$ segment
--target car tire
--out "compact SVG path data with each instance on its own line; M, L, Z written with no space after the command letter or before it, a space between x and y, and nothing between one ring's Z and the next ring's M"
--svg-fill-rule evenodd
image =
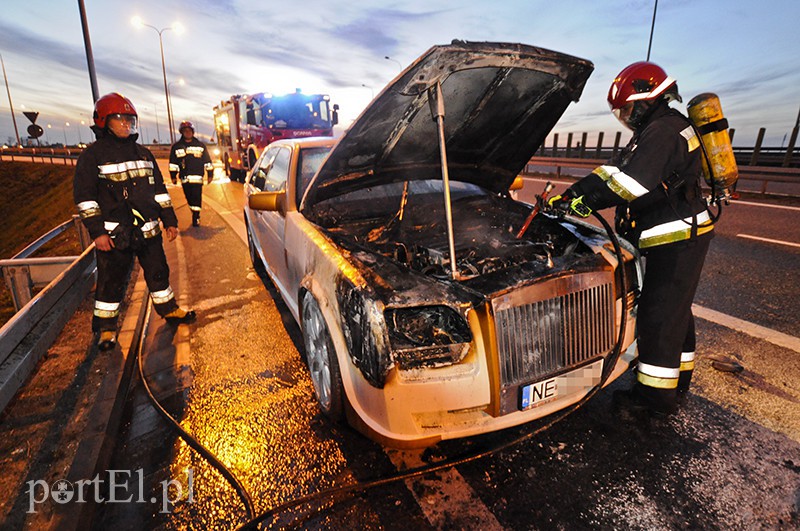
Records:
M302 331L307 363L319 406L324 415L335 422L341 422L344 418L344 392L337 357L329 331L318 303L310 293L306 292L302 302Z
M255 271L262 279L268 275L264 264L254 245L253 239L247 219L245 216L245 221L250 259Z

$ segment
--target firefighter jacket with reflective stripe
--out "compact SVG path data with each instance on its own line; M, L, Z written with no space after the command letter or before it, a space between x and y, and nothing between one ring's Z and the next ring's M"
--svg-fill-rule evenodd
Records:
M136 143L137 135L133 135L123 140L101 130L97 141L84 150L78 159L73 185L73 194L80 216L90 235L94 239L117 228L139 227L146 239L160 233L159 220L167 227L177 227L177 219L161 173L154 157L148 149Z
M617 228L641 249L688 239L714 229L700 190L700 180L702 174L700 140L687 118L677 111L670 108L662 101L648 119L635 133L621 154L600 167L571 187L570 193L577 197L583 195L585 203L595 210L617 205Z
M213 167L209 153L205 145L194 136L189 142L182 138L171 147L169 162L169 168L170 174L173 179L179 174L181 181L185 183L203 184L203 173L207 172L209 182L213 177Z

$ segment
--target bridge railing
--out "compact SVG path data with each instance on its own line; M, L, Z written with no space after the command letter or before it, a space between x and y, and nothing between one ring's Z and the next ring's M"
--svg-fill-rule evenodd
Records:
M555 174L558 178L577 179L602 164L606 163L608 159L585 159L561 157L537 157L532 157L525 168L524 173L530 174L546 172ZM788 195L800 195L800 168L789 168L769 166L739 166L739 180L756 181L760 183L760 194L768 193L767 187L769 183L779 183L790 184L795 191Z
M53 343L93 285L96 267L94 245L76 215L72 220L63 223L38 239L12 258L0 261L0 266L18 310L11 319L0 328L0 413L5 408L32 372L41 357ZM80 256L36 258L30 258L31 254L53 238L73 226L79 231L83 252ZM43 289L34 295L32 290L43 285Z

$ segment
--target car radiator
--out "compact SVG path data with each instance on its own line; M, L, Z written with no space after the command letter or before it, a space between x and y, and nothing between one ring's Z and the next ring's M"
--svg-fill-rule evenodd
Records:
M521 384L544 379L609 353L614 345L614 286L611 272L603 271L558 277L505 294L492 300L499 357L500 383L506 395Z

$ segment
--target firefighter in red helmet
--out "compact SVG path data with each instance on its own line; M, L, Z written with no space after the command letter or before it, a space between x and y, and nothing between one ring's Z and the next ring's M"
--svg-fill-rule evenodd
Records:
M203 172L207 173L207 182L210 183L213 179L213 167L209 153L204 143L196 138L193 123L184 120L179 127L181 137L171 148L169 163L169 170L173 184L177 184L177 179L179 175L187 202L192 213L192 226L198 226L202 207Z
M667 414L675 412L682 392L688 389L694 365L695 331L691 307L713 231L713 224L700 188L702 170L700 138L688 118L668 105L671 100L681 101L676 82L658 65L648 62L637 62L623 69L611 84L607 99L612 111L622 124L633 131L632 139L620 154L571 186L565 193L550 200L551 205L584 216L593 210L616 206L616 229L638 247L646 261L646 269L638 310L638 361L634 386L630 391L617 394L618 401L641 412Z
M168 240L173 241L177 236L177 220L159 168L151 152L137 143L137 113L130 100L117 92L100 97L95 104L93 130L98 140L82 152L77 162L73 185L73 195L80 216L96 247L97 279L92 327L101 350L110 350L116 343L116 331L121 301L124 296L134 256L138 257L156 311L174 325L195 320L195 312L182 309L178 306L169 282L169 269L162 244L162 223Z

